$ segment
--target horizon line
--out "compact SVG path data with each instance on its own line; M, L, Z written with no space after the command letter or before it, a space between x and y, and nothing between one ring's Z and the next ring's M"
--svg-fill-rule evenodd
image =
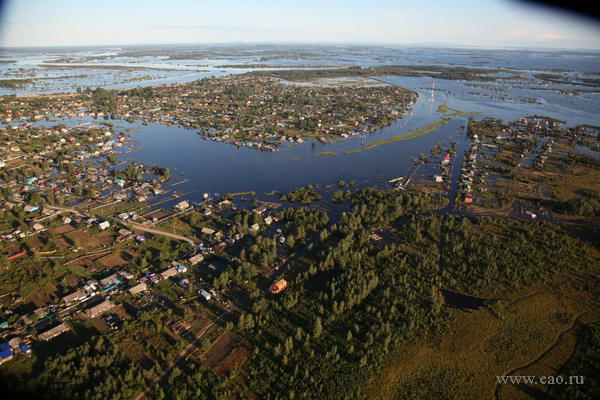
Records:
M509 45L505 46L491 45L477 45L461 44L441 42L397 43L383 42L360 42L352 41L348 42L336 41L257 41L253 42L239 41L229 41L225 42L180 42L158 43L130 43L98 44L60 45L0 46L0 53L5 49L29 49L52 48L113 47L156 46L204 46L227 45L317 45L325 46L348 45L387 47L439 47L444 48L451 47L455 48L472 49L507 50L558 51L575 51L600 52L600 49L586 48L576 48L533 46L519 46Z

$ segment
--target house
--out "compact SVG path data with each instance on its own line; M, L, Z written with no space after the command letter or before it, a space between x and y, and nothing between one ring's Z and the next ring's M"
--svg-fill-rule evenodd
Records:
M178 285L183 289L188 289L188 288L190 284L189 280L184 278L178 282Z
M434 178L435 182L441 182L443 181L443 177L440 175L434 175Z
M165 280L170 277L174 276L178 274L177 268L173 267L172 267L160 273L162 279Z
M201 229L201 233L209 236L214 234L215 232L215 230L208 228L204 227Z
M119 242L123 242L127 240L129 240L133 238L133 233L130 231L126 229L123 228L118 231L119 236L117 237L117 241Z
M37 232L42 232L46 230L44 226L38 223L35 223L33 226L34 231Z
M208 301L209 299L210 301L211 295L209 293L204 290L201 290L199 294L203 297L204 297L204 299Z
M93 318L115 307L116 305L112 302L109 300L105 300L105 301L90 308L84 311L84 314L89 318Z
M75 292L62 298L63 301L67 306L74 302L78 302L86 298L87 296L85 292L81 290L79 290Z
M19 348L24 355L28 357L30 357L32 353L31 350L27 344L24 343L20 345Z
M70 219L72 218L67 217L63 217L62 219L62 223L65 224L70 224L72 220Z
M264 205L262 205L252 210L255 212L261 214L267 210L267 207Z
M118 214L118 218L124 221L130 218L130 214L125 212Z
M0 365L4 363L5 362L10 361L13 357L13 352L9 344L5 342L1 342L3 343L0 343Z
M174 208L180 211L183 211L189 208L190 206L188 202L186 201L182 201L174 206Z
M105 287L111 285L115 285L120 283L120 280L117 274L115 273L103 279L101 279L99 283L103 286Z
M48 330L48 331L41 333L38 337L39 339L44 341L48 341L57 336L69 330L68 326L67 326L63 323L61 324Z
M98 224L99 229L104 230L108 228L109 226L110 228L110 223L107 221L103 221Z
M465 194L464 202L467 203L472 203L473 201L473 196L469 194L467 194L466 196Z
M202 254L198 254L189 258L188 261L190 265L190 266L194 266L198 264L199 262L203 261L204 258Z
M95 296L96 294L96 285L94 284L88 285L90 284L85 284L83 287L83 289L87 295L91 296Z
M37 308L39 309L34 310L34 312L40 319L45 317L48 315L48 311L46 309L42 308Z
M218 206L221 207L222 207L232 204L230 200L224 199L226 200L223 200L217 203Z
M141 283L129 289L130 294L133 295L140 293L147 290L147 284L144 282Z
M448 154L447 153L441 163L441 166L444 166L449 164L450 160L450 155Z
M13 338L8 341L9 346L14 350L18 349L18 348L23 342L23 340L19 337L18 336Z
M268 217L264 218L264 221L266 225L271 225L273 221L273 218L270 216L266 216Z
M118 274L121 277L125 280L130 280L134 278L134 275L125 271L119 271Z
M261 227L257 224L253 224L251 227L250 225L249 232L252 233L258 232L258 231L260 228Z
M284 290L287 286L287 282L283 279L280 280L274 283L270 286L269 291L270 293L275 294L279 293Z

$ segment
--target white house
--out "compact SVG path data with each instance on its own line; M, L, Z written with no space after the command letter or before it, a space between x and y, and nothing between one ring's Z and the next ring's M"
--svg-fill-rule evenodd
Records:
M204 290L203 290L198 293L208 301L209 299L210 301L211 295L209 293Z

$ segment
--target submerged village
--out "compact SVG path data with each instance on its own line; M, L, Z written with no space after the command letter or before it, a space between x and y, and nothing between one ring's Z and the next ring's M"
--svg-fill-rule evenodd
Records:
M466 132L470 145L459 153L454 142L440 143L420 154L406 175L388 182L385 190L355 187L353 182L333 182L326 188L309 185L264 201L247 194L203 193L201 202L177 197L168 167L119 160L136 146L118 120L177 125L204 139L270 151L305 141L329 142L371 132L403 117L417 100L416 92L365 80L353 85L290 84L269 76L235 75L187 83L121 90L85 89L66 95L6 96L0 99L0 174L1 205L0 362L5 370L3 384L17 392L32 388L57 390L50 381L68 381L69 368L82 369L65 388L65 397L91 390L106 399L119 386L122 398L169 397L183 388L201 398L293 398L293 390L321 385L324 397L333 392L323 382L354 377L362 385L370 379L355 368L380 363L390 347L423 332L443 317L442 305L463 310L493 294L493 290L550 280L552 275L597 259L597 248L584 240L600 216L598 127L584 126L569 128L551 117L529 116L516 121L471 117ZM452 260L468 247L506 240L506 249L485 273L471 271L481 261L471 252L471 265L454 265ZM452 246L445 271L424 250L436 247L441 223L468 243L446 236L447 246ZM546 271L540 266L519 268L505 264L539 251L557 263ZM366 266L387 264L421 266L421 272L376 273ZM319 357L340 365L319 371L313 367ZM513 242L506 231L517 227L527 240ZM352 273L344 256L365 265ZM567 234L581 228L581 244ZM97 387L85 388L89 373ZM447 295L469 292L468 300ZM94 121L72 124L75 119L89 117ZM547 231L539 223L557 224ZM29 382L24 375L41 374ZM572 318L555 324L568 326ZM96 398L89 392L80 398ZM560 251L572 258L563 260Z

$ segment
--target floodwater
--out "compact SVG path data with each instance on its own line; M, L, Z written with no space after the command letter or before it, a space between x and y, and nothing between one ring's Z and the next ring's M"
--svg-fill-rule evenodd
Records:
M243 72L248 69L223 69L225 64L260 63L283 66L304 65L359 65L363 67L378 65L458 65L491 68L509 68L519 76L507 72L505 78L493 83L468 82L427 78L381 77L377 79L418 92L419 98L410 114L383 129L328 144L308 142L281 147L276 153L200 139L196 131L150 123L143 126L138 122L111 121L123 131L129 127L136 151L122 154L119 161L127 160L170 168L171 182L164 186L170 190L188 194L187 199L199 201L202 193L229 193L256 192L256 197L275 201L277 196L265 195L274 191L286 192L307 185L335 185L339 180L355 182L357 187L384 185L390 179L406 175L415 158L421 153L427 155L437 142L447 146L457 141L457 163L470 142L465 133L469 116L478 119L492 117L510 121L533 115L552 117L564 121L567 126L586 125L599 126L600 94L580 91L594 88L572 84L543 81L536 77L537 73L553 73L569 78L597 71L598 55L594 54L438 49L336 47L298 50L251 47L236 48L232 57L222 56L230 49L212 48L205 57L193 60L172 60L164 56L144 56L120 55L119 50L112 52L80 52L3 54L5 60L17 59L17 64L0 64L2 72L27 67L34 74L44 70L44 61L71 58L72 62L173 68L179 69L141 82L120 82L114 78L106 88L121 88L164 83L191 81L207 76ZM466 113L452 118L449 122L421 136L350 153L374 142L394 137L436 122L447 115L437 109L442 104ZM22 89L28 93L43 93L54 90L51 84L43 88ZM87 85L89 77L73 81L72 87ZM93 59L109 54L109 60ZM334 155L318 154L331 151Z
M457 162L459 167L463 151L469 147L470 141L465 134L469 117L480 119L487 117L501 118L508 121L531 115L544 115L563 120L569 125L589 124L598 126L595 108L582 100L576 111L560 105L561 99L546 91L543 103L524 103L517 99L500 102L489 99L485 94L478 96L460 90L461 84L454 81L436 80L434 98L431 102L431 79L393 77L382 79L387 82L417 91L420 95L411 113L389 126L367 134L355 136L333 143L307 142L286 146L275 152L264 151L201 139L194 131L150 123L146 126L136 125L135 131L129 132L139 149L133 153L124 154L122 158L170 168L172 179L185 179L190 180L175 187L178 192L236 193L254 191L258 198L273 191L287 192L293 189L311 184L334 185L340 180L355 181L357 187L384 185L390 179L406 175L416 157L421 153L427 155L437 142L449 146L451 142L457 142ZM468 113L452 118L450 122L416 138L389 143L357 152L345 153L365 147L374 142L394 137L439 121L445 114L437 111L440 104ZM333 155L319 154L326 152L337 153ZM126 127L127 123L117 124Z

